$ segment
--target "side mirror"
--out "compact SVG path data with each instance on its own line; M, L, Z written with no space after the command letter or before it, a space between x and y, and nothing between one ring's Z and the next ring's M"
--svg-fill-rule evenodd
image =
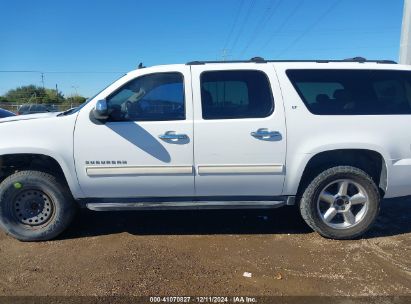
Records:
M95 119L100 120L106 120L108 117L108 108L106 100L98 100L92 112Z

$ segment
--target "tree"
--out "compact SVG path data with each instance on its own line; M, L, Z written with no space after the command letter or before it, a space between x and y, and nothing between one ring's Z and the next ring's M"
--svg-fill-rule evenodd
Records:
M78 95L73 95L75 96L71 96L67 98L66 97L66 102L69 103L75 104L77 104L75 105L80 104L86 101L86 98Z
M45 93L46 95L44 99L44 103L61 103L65 101L64 95L62 93L52 89L45 89Z
M10 90L5 94L4 98L11 102L20 103L61 103L65 100L62 93L52 89L47 89L33 85L26 86L22 86L15 89Z
M41 87L33 85L26 86L22 86L15 89L9 90L4 96L0 96L0 102L7 102L16 103L20 105L26 103L40 103L53 104L58 105L59 110L63 110L78 106L86 100L86 98L77 94L66 98L64 96L61 92L51 89Z
M9 101L6 97L2 96L0 96L0 103L6 102L10 102Z

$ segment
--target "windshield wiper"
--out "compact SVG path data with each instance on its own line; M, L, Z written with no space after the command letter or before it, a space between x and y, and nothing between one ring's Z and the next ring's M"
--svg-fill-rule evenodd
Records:
M75 111L78 107L74 107L74 108L69 109L57 115L59 116L63 116L68 115Z

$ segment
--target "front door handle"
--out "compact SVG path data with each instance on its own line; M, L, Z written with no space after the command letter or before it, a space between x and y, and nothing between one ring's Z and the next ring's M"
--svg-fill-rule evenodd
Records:
M176 132L174 131L168 131L161 135L159 135L159 137L160 139L165 140L169 140L173 141L182 140L188 139L188 136L185 134L176 134Z
M251 136L252 136L259 139L264 139L277 138L281 138L281 133L277 131L270 131L266 128L261 128L254 132L251 132Z

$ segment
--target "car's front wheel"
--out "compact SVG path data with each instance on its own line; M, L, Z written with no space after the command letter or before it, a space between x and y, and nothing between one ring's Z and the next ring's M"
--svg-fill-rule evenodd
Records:
M367 231L373 224L378 214L380 205L380 196L378 188L370 176L363 171L357 168L348 166L338 166L324 171L320 174L308 185L303 194L300 203L300 207L301 215L309 226L323 236L328 238L339 239L351 239L359 237Z
M47 173L36 171L20 171L6 178L0 185L0 226L10 235L22 241L32 241L49 240L55 237L65 230L72 220L76 210L76 206L74 201L66 186L55 177Z

